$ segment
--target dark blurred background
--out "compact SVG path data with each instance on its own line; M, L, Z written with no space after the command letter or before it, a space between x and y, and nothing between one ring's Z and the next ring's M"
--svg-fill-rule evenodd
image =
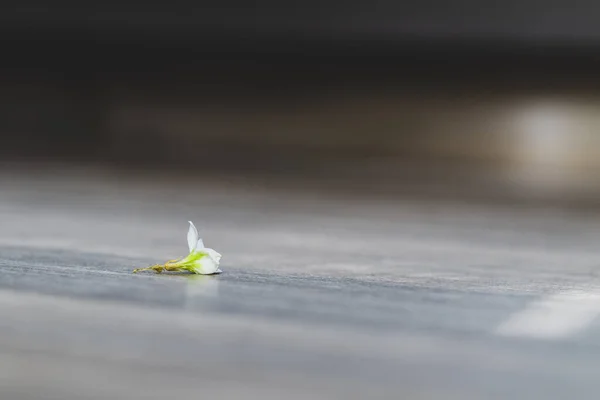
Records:
M592 1L507 1L499 3L464 0L454 1L307 1L296 3L265 1L254 3L234 1L204 2L177 1L148 3L108 2L71 5L61 1L48 4L19 2L0 7L2 49L0 124L0 157L7 163L74 162L122 168L178 169L191 172L315 179L332 187L348 185L393 193L423 191L429 195L479 193L495 198L506 196L596 202L600 147L599 84L600 4Z

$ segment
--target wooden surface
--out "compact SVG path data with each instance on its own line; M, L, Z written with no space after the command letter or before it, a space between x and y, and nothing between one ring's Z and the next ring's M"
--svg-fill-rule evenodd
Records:
M247 181L119 175L78 170L9 172L0 175L0 399L237 399L508 399L596 399L600 388L597 378L600 367L599 315L600 220L596 214L537 207L375 197L328 193ZM221 276L130 274L131 269L185 255L187 220L194 220L206 244L223 253Z

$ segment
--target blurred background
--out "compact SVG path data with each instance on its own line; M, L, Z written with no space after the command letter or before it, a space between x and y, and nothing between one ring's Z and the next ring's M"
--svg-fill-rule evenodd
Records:
M297 5L265 0L256 4L232 1L194 4L181 1L157 2L141 7L129 2L109 2L72 6L61 3L3 6L0 15L3 47L0 157L10 163L62 162L161 170L173 168L202 173L225 173L241 176L275 174L286 179L317 178L331 188L348 184L385 192L425 191L426 195L486 193L494 198L509 196L577 201L598 196L599 151L598 80L600 30L594 17L600 10L594 1L510 1L500 4L462 0L453 3L379 0L374 2L307 1Z
M436 0L213 1L107 2L11 2L0 6L0 393L1 399L197 399L200 394L220 399L397 399L519 399L597 399L600 341L599 222L600 186L600 2L589 0L448 1ZM130 274L135 269L185 255L187 220L194 220L207 244L223 254L223 274L198 280L182 275Z

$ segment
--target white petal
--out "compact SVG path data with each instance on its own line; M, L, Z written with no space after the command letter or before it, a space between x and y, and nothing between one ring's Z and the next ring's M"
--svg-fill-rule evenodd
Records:
M198 232L196 228L192 222L188 221L190 225L187 236L188 245L190 253L194 251L197 247L198 243Z
M202 238L198 239L196 247L197 251L198 250L204 249L204 244L202 239L200 239Z
M204 252L218 265L222 256L221 254L214 250L209 248L204 248L203 251Z
M206 256L201 258L194 263L194 270L197 274L201 274L205 275L217 273L219 270L219 266L218 262L214 262L212 258Z
M219 268L220 258L221 260L221 254L212 249L205 248L201 250L205 255L201 257L194 262L194 272L198 274L213 274L222 272Z

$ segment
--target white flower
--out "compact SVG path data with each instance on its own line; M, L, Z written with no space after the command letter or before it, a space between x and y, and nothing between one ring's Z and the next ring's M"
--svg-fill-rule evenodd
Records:
M192 221L188 221L190 225L187 236L189 251L189 255L179 262L189 267L190 272L203 275L210 274L219 273L223 272L219 268L221 254L212 249L204 247L203 240L199 236L196 228Z
M188 221L190 225L187 236L189 254L183 259L169 261L162 265L156 265L146 268L136 269L133 273L146 270L153 270L160 274L163 270L170 271L188 271L197 274L207 275L221 273L219 266L221 254L212 249L204 247L203 239L199 238L197 229L191 221Z

